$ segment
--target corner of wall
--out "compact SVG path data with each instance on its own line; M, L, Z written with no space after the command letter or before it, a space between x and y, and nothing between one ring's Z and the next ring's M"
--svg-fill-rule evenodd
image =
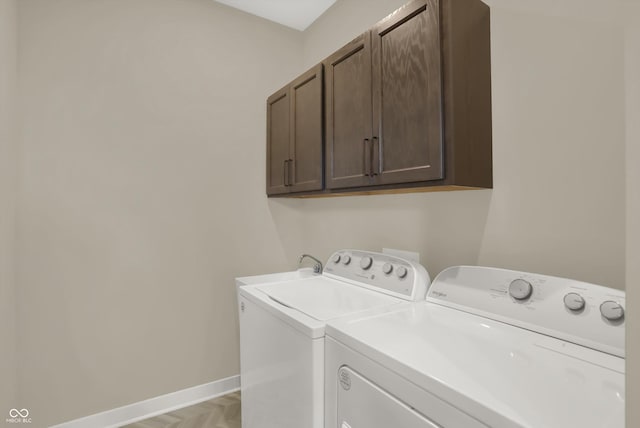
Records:
M626 362L638 362L640 358L640 344L635 340L640 332L640 267L638 263L640 256L640 186L640 167L640 124L636 121L640 114L640 83L637 78L640 73L640 4L626 0L624 13L625 19L625 67L626 155L626 233L626 280L627 306L627 347ZM640 401L640 366L636 364L627 364L626 370L627 378L626 384L627 426L640 426L640 407L631 405Z
M17 141L16 123L17 51L17 0L0 0L0 72L0 238L0 344L2 344L2 355L0 366L0 415L6 415L10 408L17 406L17 378L16 374L17 354L15 263L15 216L17 185L16 187Z
M407 2L409 0L337 0L331 7L303 32L303 65L305 69L317 63L354 38L371 27L377 22Z

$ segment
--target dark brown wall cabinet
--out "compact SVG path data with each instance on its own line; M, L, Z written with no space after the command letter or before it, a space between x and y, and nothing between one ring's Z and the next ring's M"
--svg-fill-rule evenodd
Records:
M322 190L323 186L323 90L323 82L322 65L320 64L307 72L268 98L267 103L267 195L273 195Z
M326 188L321 192L302 193L309 196L321 194L395 191L399 189L444 190L459 188L492 188L489 8L479 0L414 0L401 8L336 52L324 61L325 103L325 174ZM271 168L280 162L280 183L287 179L286 150L282 149ZM294 106L277 93L270 98L270 124L278 103ZM270 132L283 132L272 126Z
M327 96L327 139L326 154L327 160L327 188L334 189L443 179L440 44L438 10L434 2L415 2L409 4L325 60Z

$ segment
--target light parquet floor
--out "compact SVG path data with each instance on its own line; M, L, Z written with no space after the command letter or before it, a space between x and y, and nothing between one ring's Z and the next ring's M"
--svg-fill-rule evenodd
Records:
M240 393L239 391L194 405L183 408L131 424L127 425L121 428L241 428L241 402Z

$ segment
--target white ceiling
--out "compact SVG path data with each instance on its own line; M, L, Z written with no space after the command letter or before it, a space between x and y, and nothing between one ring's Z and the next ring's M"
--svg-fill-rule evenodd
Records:
M218 2L286 26L302 31L304 30L329 8L336 0L215 0Z

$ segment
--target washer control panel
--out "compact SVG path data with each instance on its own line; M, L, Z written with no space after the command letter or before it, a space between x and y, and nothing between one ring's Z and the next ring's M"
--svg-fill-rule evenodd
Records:
M497 320L622 357L625 351L624 331L625 317L625 291L618 290L584 282L536 274L502 269L472 266L459 266L446 269L436 277L428 292L427 300L433 302Z
M351 283L408 300L416 301L424 299L430 282L429 276L425 268L418 263L388 254L379 253L360 250L340 250L331 255L324 269L324 275L341 280L345 280Z

